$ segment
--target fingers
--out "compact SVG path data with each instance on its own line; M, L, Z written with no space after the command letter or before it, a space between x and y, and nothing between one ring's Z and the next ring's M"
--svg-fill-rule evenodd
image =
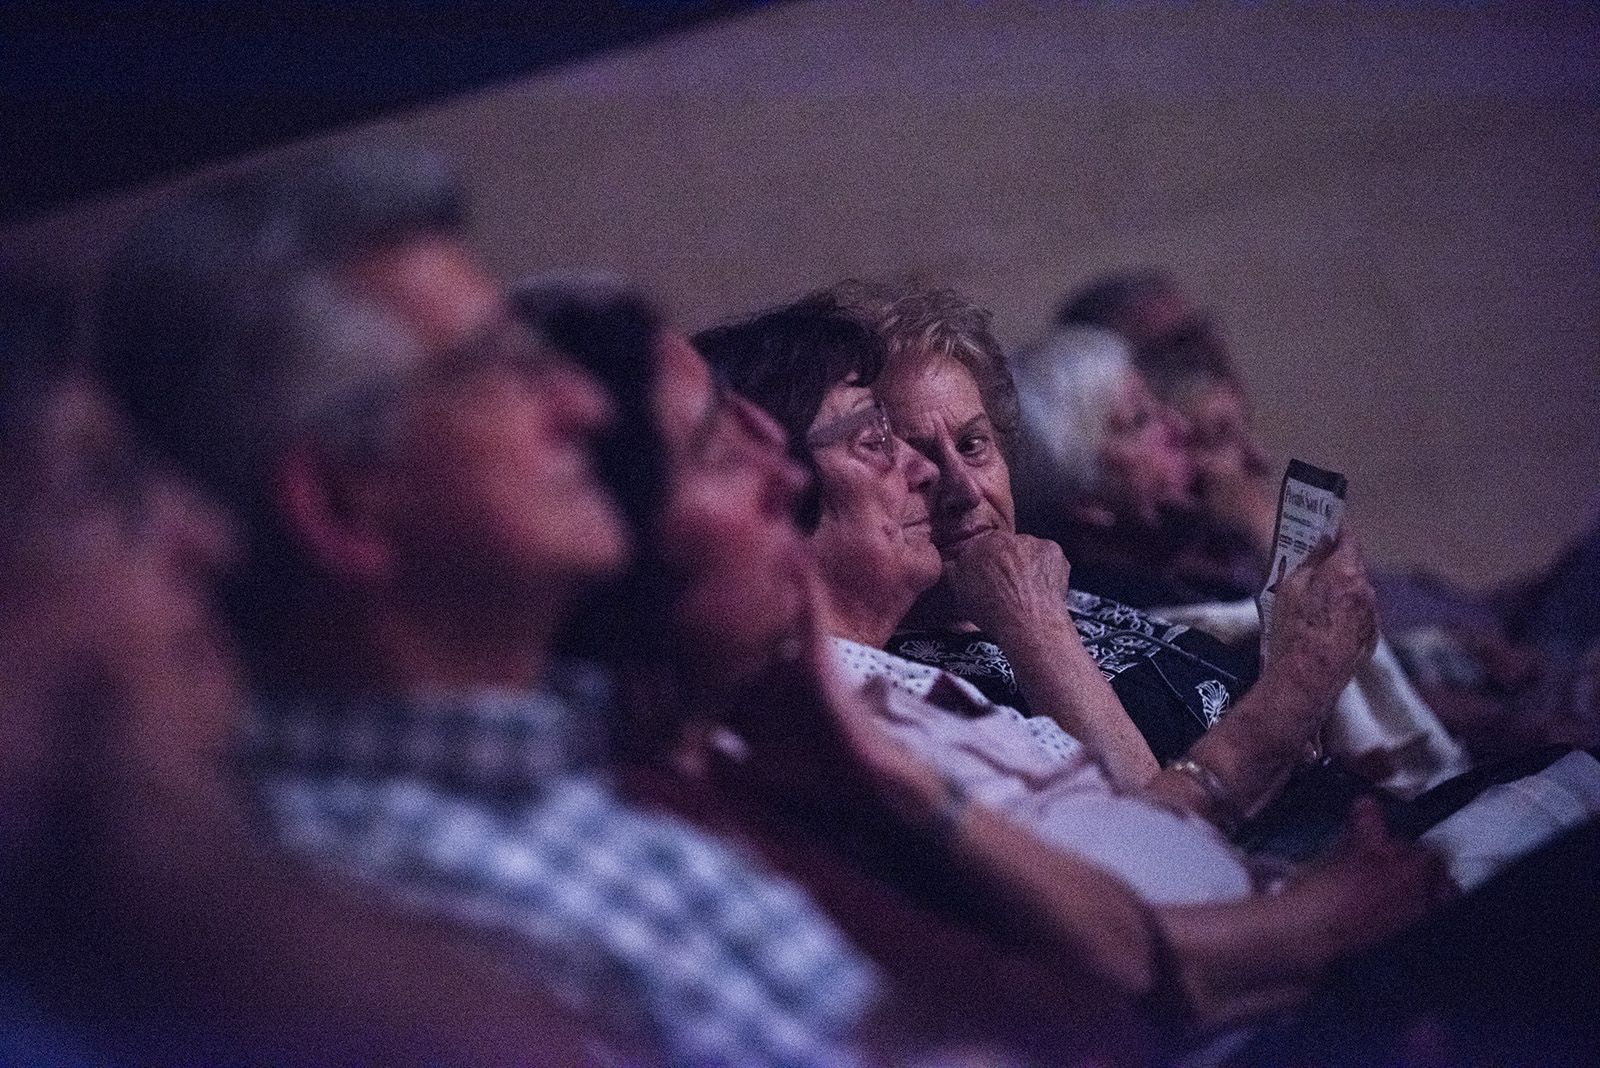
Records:
M1363 548L1358 534L1348 527L1342 527L1334 536L1321 540L1306 556L1296 571L1317 572L1332 566L1345 570L1365 571Z
M1010 533L996 530L968 540L961 544L946 565L947 571L952 564L965 569L995 568L1065 574L1070 567L1059 545L1053 541L1028 535Z
M979 594L982 587L992 581L991 576L1004 567L1004 559L1010 550L1012 537L997 530L970 539L960 544L944 564L945 575L953 587L970 596Z
M1376 596L1368 577L1355 533L1345 532L1337 539L1322 542L1303 563L1284 579L1284 583L1297 593L1332 595L1344 599L1346 610L1364 614L1375 613Z
M1305 557L1299 568L1309 570L1318 568L1333 555L1349 536L1342 530L1332 538L1325 538L1316 545Z

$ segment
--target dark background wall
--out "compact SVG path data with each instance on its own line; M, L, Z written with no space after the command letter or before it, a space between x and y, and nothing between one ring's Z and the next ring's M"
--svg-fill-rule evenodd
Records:
M1500 580L1542 563L1591 515L1600 486L1600 10L1591 5L1130 6L925 3L794 3L754 12L325 138L334 141L403 135L455 157L479 204L478 236L493 265L507 274L595 265L623 271L663 294L689 327L741 312L847 275L912 271L957 285L994 310L1001 340L1020 343L1041 331L1060 293L1103 269L1135 264L1166 265L1219 313L1257 392L1260 423L1272 448L1346 470L1355 514L1375 559L1427 566L1469 584ZM81 286L120 226L163 189L147 188L0 231L0 258Z

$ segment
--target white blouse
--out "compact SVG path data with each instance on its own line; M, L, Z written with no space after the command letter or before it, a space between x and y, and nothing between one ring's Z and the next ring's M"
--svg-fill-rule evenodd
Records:
M1012 817L1043 839L1120 878L1150 904L1171 905L1238 900L1253 893L1252 879L1242 855L1212 826L1195 816L1178 814L1117 791L1087 748L1046 717L1025 717L1012 707L994 704L969 683L943 671L841 638L832 638L834 666L851 686L862 686L875 677L889 682L888 699L876 709L896 740L962 785L973 799Z

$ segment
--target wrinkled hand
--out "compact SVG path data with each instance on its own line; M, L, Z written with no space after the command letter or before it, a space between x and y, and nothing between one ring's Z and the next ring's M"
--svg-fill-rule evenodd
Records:
M1326 857L1302 870L1283 891L1285 898L1294 897L1298 915L1304 919L1308 948L1319 949L1330 960L1375 945L1421 919L1434 905L1456 894L1442 857L1428 848L1389 836L1378 807L1369 797L1357 800L1345 838Z
M996 531L964 543L957 555L945 563L944 578L961 612L983 630L1000 635L1012 628L1027 628L1032 621L1063 613L1071 568L1059 546L1054 542L1025 535Z
M1355 537L1347 532L1334 542L1324 543L1277 585L1272 632L1268 640L1266 671L1279 673L1291 680L1311 704L1325 714L1357 668L1371 656L1377 639L1375 594L1367 578Z

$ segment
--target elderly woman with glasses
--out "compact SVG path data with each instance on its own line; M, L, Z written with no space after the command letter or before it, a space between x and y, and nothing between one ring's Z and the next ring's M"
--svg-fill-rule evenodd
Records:
M870 645L881 646L915 598L939 577L939 560L931 539L931 518L926 495L937 473L928 461L895 440L884 407L870 388L882 367L883 351L855 321L836 310L804 304L771 312L752 321L704 331L694 343L737 391L756 400L787 432L789 456L812 476L797 504L797 521L810 540L829 600L829 632Z

